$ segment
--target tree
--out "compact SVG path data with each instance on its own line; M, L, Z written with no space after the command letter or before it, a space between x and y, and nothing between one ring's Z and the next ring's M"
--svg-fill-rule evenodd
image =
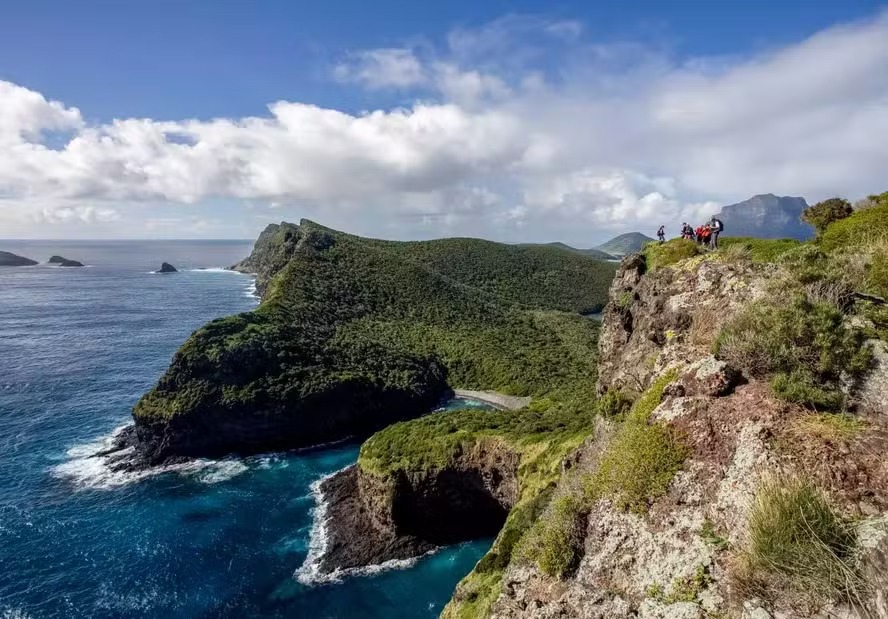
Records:
M802 219L814 227L818 235L822 235L829 225L853 214L853 207L847 200L836 197L818 203L804 210L802 214Z

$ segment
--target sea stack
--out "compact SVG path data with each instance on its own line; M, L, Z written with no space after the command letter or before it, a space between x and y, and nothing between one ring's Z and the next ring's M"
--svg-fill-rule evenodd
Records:
M0 267L5 266L15 267L18 266L30 266L38 264L36 261L4 251L0 251Z
M156 273L174 273L178 271L174 266L166 262L163 262L160 269Z

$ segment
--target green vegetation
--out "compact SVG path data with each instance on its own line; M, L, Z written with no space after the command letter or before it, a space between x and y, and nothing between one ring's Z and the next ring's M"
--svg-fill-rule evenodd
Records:
M802 295L785 306L776 301L761 301L750 304L725 326L715 343L715 353L752 377L761 378L772 377L772 387L777 395L789 401L824 410L836 410L842 407L844 400L841 385L842 376L861 377L869 367L872 353L863 343L863 336L860 332L844 328L844 315L836 306L827 302L813 302Z
M645 257L648 271L654 271L661 268L672 266L683 260L699 255L703 251L696 243L690 240L678 238L670 240L662 244L650 244L645 247L642 253Z
M638 232L632 232L620 235L599 246L598 249L613 255L622 256L641 251L647 244L656 240Z
M818 235L822 235L829 226L834 223L848 217L853 213L853 209L851 205L847 200L840 198L832 198L816 204L805 209L802 214L802 219L814 227Z
M676 377L675 372L668 372L652 384L633 406L626 420L604 454L594 473L584 480L585 491L588 499L611 498L618 509L644 513L653 500L664 494L675 473L680 469L686 455L686 450L672 431L660 424L649 422L650 415L660 402L664 390Z
M751 261L763 263L776 262L783 254L801 245L799 241L791 239L764 239L740 237L729 237L719 240L721 253L729 255L739 249L746 250Z
M306 442L369 432L399 417L416 416L440 397L448 385L538 396L578 391L567 387L580 381L594 384L597 324L577 314L602 307L616 266L548 247L518 247L470 239L402 243L359 238L307 222L278 229L263 240L261 254L251 257L250 264L272 264L280 270L269 281L263 304L253 312L214 321L195 332L176 354L168 371L135 408L136 421L145 424L189 421L207 429L217 419L262 416L264 426L274 419L290 428L303 428Z
M748 542L741 555L742 561L739 579L742 586L767 599L770 587L790 587L796 595L810 600L829 599L859 600L864 583L855 565L856 536L853 527L835 511L821 492L812 483L796 478L775 478L764 482L759 489L749 517L748 526Z
M817 242L824 251L831 252L838 250L865 246L877 240L888 236L888 197L883 193L878 199L877 205L855 213L849 217L833 223L824 232Z
M716 530L714 523L706 517L701 527L700 536L706 543L718 550L724 550L729 548L730 544L727 539L720 535Z
M629 411L632 405L632 401L626 393L619 389L610 389L599 398L596 404L595 411L597 415L603 418L614 419L622 419L625 414Z
M578 564L583 540L582 529L577 526L598 499L610 498L617 508L644 513L652 501L665 493L671 480L684 461L686 450L677 438L664 426L650 422L649 417L661 400L666 386L676 378L676 372L668 372L652 384L644 394L635 402L602 456L594 472L581 478L582 491L563 495L552 505L545 518L538 521L522 541L520 554L524 561L536 562L545 574L563 579Z

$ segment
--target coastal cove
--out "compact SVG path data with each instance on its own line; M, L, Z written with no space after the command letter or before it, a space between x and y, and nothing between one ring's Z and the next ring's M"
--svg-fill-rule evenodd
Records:
M277 617L308 616L437 617L458 582L491 545L488 538L438 550L403 569L354 576L320 584L301 584L296 577L308 557L316 530L314 483L357 460L358 445L346 444L322 450L197 461L168 467L164 473L114 473L90 456L101 450L116 429L129 422L131 406L156 380L181 342L206 320L253 309L252 278L221 269L250 253L251 242L107 243L7 242L8 250L44 260L54 253L79 257L88 268L69 271L37 266L0 272L0 339L4 344L0 385L0 448L7 456L0 465L0 615L25 618L87 616L194 617L198 616ZM169 278L150 274L165 259L181 271Z

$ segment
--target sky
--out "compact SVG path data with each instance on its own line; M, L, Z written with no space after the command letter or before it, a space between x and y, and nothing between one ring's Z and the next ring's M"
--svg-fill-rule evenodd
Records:
M856 199L888 188L888 3L863 0L634 1L417 1L135 0L32 1L0 4L0 238L254 238L268 223L306 218L357 234L396 239L475 236L504 241L562 241L588 247L628 230L653 234L659 225L709 217L720 207L760 193L801 196L812 202L837 195Z

